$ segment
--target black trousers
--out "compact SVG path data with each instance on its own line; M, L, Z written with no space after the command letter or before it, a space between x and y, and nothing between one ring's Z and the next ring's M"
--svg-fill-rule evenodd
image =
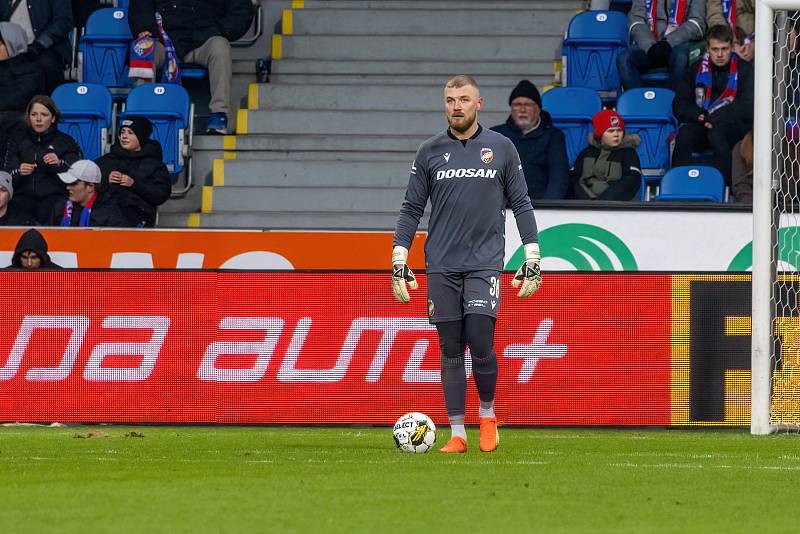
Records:
M711 130L700 123L689 123L682 125L678 131L676 142L672 157L672 166L698 165L691 154L709 149L713 151L712 165L721 172L727 185L731 186L732 165L731 152L734 145L743 138L747 131L744 125L737 122L726 122L715 125Z
M45 94L50 95L54 89L65 82L64 72L66 65L63 59L59 53L51 49L46 49L37 57L36 61L42 69L45 75Z

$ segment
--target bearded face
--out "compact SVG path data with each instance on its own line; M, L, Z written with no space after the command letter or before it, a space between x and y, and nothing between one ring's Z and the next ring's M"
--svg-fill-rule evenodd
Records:
M483 102L478 89L471 85L466 85L459 87L445 87L445 103L447 119L451 129L457 133L465 133L474 125L477 119L477 114L481 107Z

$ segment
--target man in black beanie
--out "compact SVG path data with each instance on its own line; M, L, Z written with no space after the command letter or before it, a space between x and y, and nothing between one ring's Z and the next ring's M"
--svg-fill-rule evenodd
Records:
M520 156L531 200L546 199L564 199L567 195L569 167L564 133L554 126L548 112L541 110L541 97L535 85L527 80L521 80L508 96L511 113L505 124L495 126L491 129L511 139Z

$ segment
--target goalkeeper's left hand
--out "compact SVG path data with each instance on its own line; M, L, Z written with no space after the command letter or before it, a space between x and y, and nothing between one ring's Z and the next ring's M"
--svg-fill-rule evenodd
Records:
M523 263L517 271L512 282L512 287L521 287L517 295L520 298L526 298L538 290L541 284L540 257L540 251L538 243L524 244L524 259Z

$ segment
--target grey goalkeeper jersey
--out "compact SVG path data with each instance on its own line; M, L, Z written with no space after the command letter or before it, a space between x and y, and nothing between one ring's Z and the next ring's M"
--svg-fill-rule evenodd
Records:
M524 244L537 242L537 229L532 205L527 193L527 186L518 154L512 142L503 135L480 127L477 133L464 144L445 130L422 143L415 156L405 197L396 226L394 244L409 248L428 200L431 200L431 213L425 247L426 268L429 273L456 273L483 270L502 270L505 245L505 217L507 205L512 209Z

